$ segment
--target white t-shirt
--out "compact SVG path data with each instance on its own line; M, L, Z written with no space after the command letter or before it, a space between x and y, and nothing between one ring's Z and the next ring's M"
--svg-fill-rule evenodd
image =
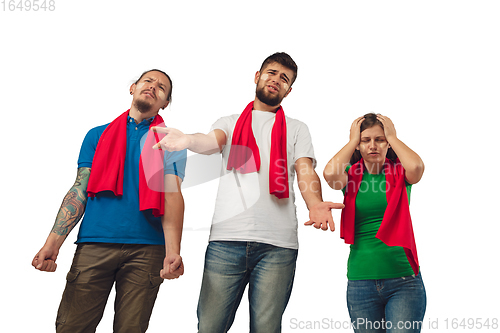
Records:
M297 159L304 157L312 158L314 167L316 163L312 143L308 128L305 124L295 119L286 117L287 135L287 156L289 187L289 198L279 199L269 193L269 171L271 140L271 134L275 119L275 113L252 110L252 128L259 151L261 162L260 171L251 173L242 174L233 170L227 170L227 163L231 146L233 130L240 115L237 114L221 118L213 124L212 130L219 129L226 133L226 144L222 151L223 160L221 174L209 241L252 241L265 243L281 247L298 249L297 229L298 225L293 187L295 172L294 164Z

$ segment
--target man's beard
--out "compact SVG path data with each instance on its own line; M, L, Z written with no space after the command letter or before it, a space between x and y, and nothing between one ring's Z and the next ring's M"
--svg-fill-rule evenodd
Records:
M263 86L262 88L257 87L256 92L256 96L261 102L270 106L276 106L280 104L282 100L278 94L274 95L266 94L265 90L267 86Z
M140 100L141 99L134 101L135 106L139 112L144 113L148 113L152 108L152 104L147 102L148 101Z

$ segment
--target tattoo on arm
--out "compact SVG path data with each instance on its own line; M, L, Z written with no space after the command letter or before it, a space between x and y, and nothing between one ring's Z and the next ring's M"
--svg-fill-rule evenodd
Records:
M61 236L67 236L74 227L79 221L83 215L85 210L87 199L87 187L91 168L79 168L78 170L77 177L74 184L66 195L62 203L51 232Z

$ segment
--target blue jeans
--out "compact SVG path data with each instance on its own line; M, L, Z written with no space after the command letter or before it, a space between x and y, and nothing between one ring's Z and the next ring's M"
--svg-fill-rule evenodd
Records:
M259 332L266 333L281 332L281 319L291 294L294 277L298 250L279 247L267 244L254 242L218 241L209 243L206 253L204 271L197 312L199 321L198 325L199 333L226 333L232 325L238 307L247 284L249 285L250 332Z
M409 333L417 333L421 330L426 307L426 293L420 272L419 274L405 277L397 278L374 280L349 280L347 290L347 304L352 324L356 333L377 333L386 332Z

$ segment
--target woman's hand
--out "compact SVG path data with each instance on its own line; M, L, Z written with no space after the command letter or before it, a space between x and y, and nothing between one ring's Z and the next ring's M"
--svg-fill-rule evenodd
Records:
M360 128L362 123L365 119L364 116L358 118L352 123L350 131L350 142L352 142L356 144L356 146L359 145L360 141Z
M397 138L395 128L393 122L388 117L381 115L377 115L377 119L384 125L384 133L388 142L389 142L390 146L397 155L405 171L405 175L406 181L410 184L415 184L419 182L423 174L425 168L422 160L417 153L412 150Z
M377 118L383 125L384 133L387 141L389 142L393 139L397 139L396 131L395 127L391 119L385 116L379 114L378 113Z

